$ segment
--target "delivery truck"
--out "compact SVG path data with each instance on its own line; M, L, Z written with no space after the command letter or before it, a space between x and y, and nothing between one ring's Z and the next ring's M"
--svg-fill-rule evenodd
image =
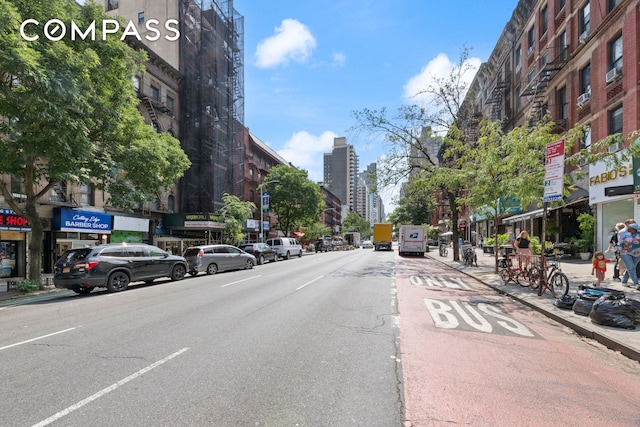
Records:
M413 254L411 255L423 256L426 251L427 239L427 227L419 225L402 225L399 230L399 240L398 251L401 256Z
M349 247L358 248L360 247L361 237L359 232L349 232L344 234L343 239L345 242Z
M373 240L374 250L376 251L384 249L391 251L392 249L392 242L393 224L389 223L378 223L373 225Z

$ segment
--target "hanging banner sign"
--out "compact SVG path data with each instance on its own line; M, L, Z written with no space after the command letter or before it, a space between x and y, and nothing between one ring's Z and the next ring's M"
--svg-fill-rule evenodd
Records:
M262 211L263 213L267 213L269 210L269 203L270 199L269 194L268 192L264 192L262 196Z
M547 145L546 149L544 191L544 202L548 202L562 200L563 194L562 196L565 164L565 140L563 139Z

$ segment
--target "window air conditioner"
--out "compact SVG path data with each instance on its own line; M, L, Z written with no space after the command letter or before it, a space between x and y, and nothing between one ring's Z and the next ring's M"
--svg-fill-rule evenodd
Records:
M619 72L617 68L615 66L614 68L607 72L606 75L606 83L610 83L611 82L618 76Z
M590 100L590 96L591 96L590 92L587 92L582 94L577 98L577 102L578 106L581 106Z

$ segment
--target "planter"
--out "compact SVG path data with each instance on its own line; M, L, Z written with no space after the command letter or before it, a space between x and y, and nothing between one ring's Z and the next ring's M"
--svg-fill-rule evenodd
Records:
M581 260L589 260L591 257L591 253L589 252L580 252L579 255Z

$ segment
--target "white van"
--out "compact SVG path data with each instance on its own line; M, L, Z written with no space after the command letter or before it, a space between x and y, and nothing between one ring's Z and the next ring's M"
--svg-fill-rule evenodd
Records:
M275 249L279 257L287 261L291 256L295 256L302 257L302 247L296 239L292 238L283 237L281 238L277 238L269 239L265 242L274 249Z

